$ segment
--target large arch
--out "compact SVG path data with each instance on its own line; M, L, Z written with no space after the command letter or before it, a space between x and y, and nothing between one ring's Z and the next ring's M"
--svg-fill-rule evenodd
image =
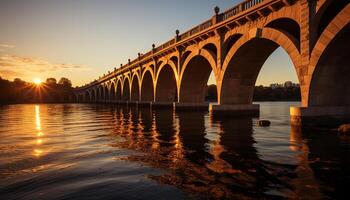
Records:
M117 79L116 86L116 95L115 93L116 97L116 100L120 101L121 99L122 101L122 83L121 79Z
M176 102L177 100L177 82L176 75L177 75L175 66L171 64L165 64L160 67L160 68L158 72L156 82L156 86L155 101L158 102Z
M114 101L116 97L115 92L115 83L113 82L111 82L109 92L109 96L110 100Z
M122 99L122 100L126 101L130 101L130 81L129 77L125 77L123 83L123 87L122 94L123 92Z
M349 106L349 81L346 75L348 75L350 63L348 60L349 54L347 48L350 44L349 36L350 22L350 4L347 4L342 11L337 14L324 30L316 43L311 55L309 68L308 71L311 77L309 92L308 106Z
M154 81L153 75L150 70L146 70L143 75L142 77L141 88L141 101L154 101L154 84L153 79Z
M198 54L194 53L190 54L186 60L185 60L181 76L179 96L179 102L184 102L199 103L205 101L205 94L208 80L210 75L212 71L216 74L216 63L214 59L212 54L202 48Z
M349 79L350 69L349 49L350 43L350 24L342 29L328 45L324 50L317 63L314 71L312 75L312 79L310 84L309 99L308 106L350 106L350 77Z
M140 93L139 78L139 77L136 72L133 76L132 78L131 91L131 101L139 101Z
M296 69L300 81L300 79L298 67L300 66L300 59L298 47L296 39L289 39L293 36L287 36L280 31L269 28L262 29L253 29L246 34L238 41L233 46L228 53L223 64L221 88L220 91L218 100L220 104L251 104L253 100L254 86L261 68L269 56L280 46L285 50L290 57Z

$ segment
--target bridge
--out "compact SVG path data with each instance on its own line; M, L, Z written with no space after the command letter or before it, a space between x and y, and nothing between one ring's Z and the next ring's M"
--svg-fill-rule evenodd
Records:
M301 106L290 108L291 119L292 125L302 125L316 121L328 122L334 120L350 120L350 7L349 0L247 0L223 12L217 6L214 10L214 15L208 20L181 34L177 29L173 38L159 46L152 45L152 49L148 52L138 54L137 58L113 70L93 81L75 90L78 102L95 103L124 103L157 107L173 107L177 110L186 109L205 109L215 113L223 113L242 114L259 112L259 106L252 103L255 83L261 68L266 60L278 47L282 47L288 54L294 65L301 89ZM207 81L212 71L215 76L218 96L218 105L209 105L205 100L205 92Z

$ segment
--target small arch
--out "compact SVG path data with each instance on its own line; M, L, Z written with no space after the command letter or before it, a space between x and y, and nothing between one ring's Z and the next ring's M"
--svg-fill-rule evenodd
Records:
M131 91L131 101L139 101L140 92L139 81L139 75L138 77L137 73L136 71L132 78Z
M185 51L182 55L181 59L183 60L181 60L183 64L184 62L191 53L191 51Z
M269 22L266 26L267 27L272 28L278 30L282 32L286 35L288 36L290 35L298 41L299 44L300 38L300 27L298 23L294 19L288 18L279 18Z
M205 44L202 48L206 50L211 52L216 58L217 52L217 48L215 44L211 43L206 43L208 44Z
M177 78L176 68L170 64L163 64L159 69L156 79L155 86L156 86L155 99L156 102L173 102L177 101L177 81L176 76Z
M187 59L184 64L183 70L181 74L180 85L179 98L179 102L189 102L193 103L204 102L208 79L213 70L215 75L216 64L215 61L207 50L202 49L200 54L191 54Z
M150 69L147 70L146 69L142 77L141 88L141 101L154 101L154 84L153 82L154 78Z
M123 95L122 96L122 100L126 101L130 101L130 80L128 76L127 75L124 79L123 83L123 87L122 91Z
M118 77L116 85L116 100L120 101L121 99L122 101L122 82Z
M110 100L114 101L116 99L115 88L115 83L113 82L111 82L109 91L111 92L109 94Z
M237 33L235 34L230 35L225 41L224 44L224 48L223 48L225 56L226 54L233 45L241 38L243 34Z

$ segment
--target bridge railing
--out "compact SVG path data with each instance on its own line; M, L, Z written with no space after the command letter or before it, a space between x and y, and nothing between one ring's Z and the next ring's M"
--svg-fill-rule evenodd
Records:
M207 29L213 25L211 19L208 20L193 28L187 31L179 36L180 37L180 41L190 37L191 36L202 31Z
M235 6L234 7L227 10L223 13L223 18L222 20L224 21L246 10L247 10L252 7L263 2L265 0L247 0Z
M174 38L168 41L157 47L153 50L139 56L141 57L131 61L126 65L120 68L113 72L103 76L99 79L103 79L112 74L114 74L118 72L118 70L123 69L126 67L130 67L134 64L141 60L150 56L154 53L160 52L161 51L176 43L185 39L189 38L194 35L209 28L214 25L212 19L210 19L193 28L179 35L177 40ZM235 6L225 11L221 14L218 22L226 21L230 18L263 2L267 0L244 0L246 1L242 2ZM90 83L82 87L87 87L98 82L98 80Z

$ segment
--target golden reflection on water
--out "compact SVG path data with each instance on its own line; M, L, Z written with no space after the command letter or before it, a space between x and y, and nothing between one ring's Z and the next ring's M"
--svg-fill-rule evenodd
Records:
M36 142L36 146L33 151L33 155L36 157L39 157L43 155L44 151L40 148L43 142L44 141L40 138L45 135L44 134L42 131L41 121L40 114L40 107L39 105L35 105L35 127L37 131L36 135L37 137Z
M109 107L100 107L88 105L76 105L87 110L74 110L65 114L60 109L65 107L51 107L55 105L29 105L28 120L30 126L24 125L20 131L31 136L24 149L27 156L37 158L36 163L29 159L28 167L24 169L30 172L39 172L47 169L58 170L74 166L81 167L79 162L87 159L92 163L91 167L92 173L96 172L99 165L106 165L98 159L114 158L136 162L142 162L144 165L162 169L166 169L166 173L158 175L149 175L150 178L158 182L177 186L189 192L197 192L213 198L254 197L258 195L269 197L270 191L278 193L284 197L293 199L299 197L307 199L311 198L322 199L324 185L320 180L314 164L325 154L316 151L322 148L314 148L320 145L311 140L298 129L289 129L288 125L283 124L285 130L291 131L280 134L281 129L272 129L278 126L277 122L269 129L254 126L253 119L238 118L216 119L206 113L180 113L158 110L145 110L130 108L118 107L112 113ZM265 154L273 154L281 149L273 146L284 145L285 152L280 153L289 157L292 162L286 162L279 156L269 160L264 158ZM135 150L141 154L128 153L119 155L115 154L113 148L106 151L105 141L113 141L116 152L125 149ZM110 173L115 174L116 169L113 162ZM93 181L98 180L100 172L93 177ZM63 153L70 152L61 157L55 152ZM59 117L53 118L55 112L59 113ZM87 116L81 121L81 116ZM16 162L13 166L19 166Z

